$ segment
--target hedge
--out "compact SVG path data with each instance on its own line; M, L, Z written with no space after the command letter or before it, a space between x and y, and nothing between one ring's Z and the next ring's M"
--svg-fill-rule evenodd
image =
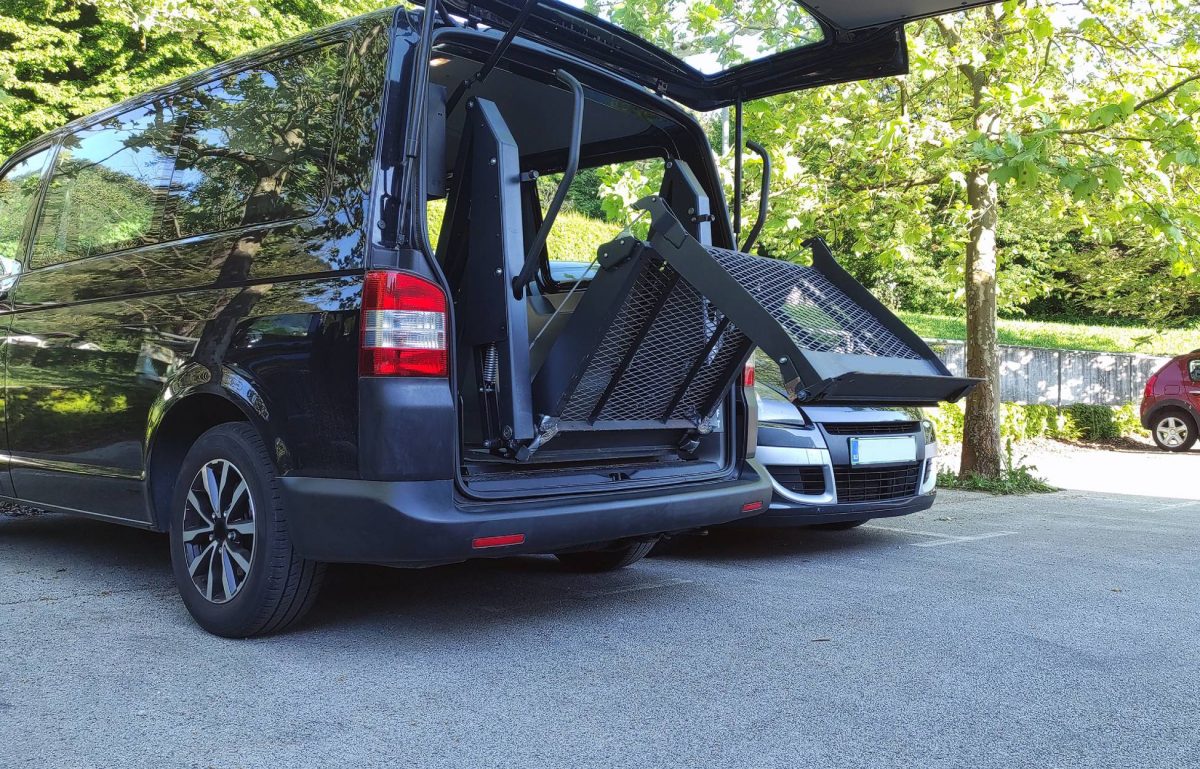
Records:
M1099 405L1077 404L1064 407L1036 404L1020 404L1002 403L1001 408L1000 430L1002 441L1018 441L1044 437L1071 440L1102 440L1148 434L1142 429L1135 406L1129 404L1115 407ZM925 416L933 422L940 441L947 443L961 443L963 433L963 408L961 404L946 404L938 408L924 410Z

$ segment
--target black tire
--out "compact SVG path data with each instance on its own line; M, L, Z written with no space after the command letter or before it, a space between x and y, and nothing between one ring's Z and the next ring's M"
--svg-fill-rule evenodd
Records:
M656 539L643 541L623 542L606 548L594 550L560 553L556 554L556 558L569 570L579 572L601 572L610 571L626 567L644 558L658 544Z
M814 528L832 531L843 531L856 528L868 522L869 519L861 519L863 520L841 521L814 525Z
M173 573L183 601L196 622L208 632L224 637L241 638L278 632L300 619L312 607L324 576L325 564L299 558L292 546L275 467L256 429L245 423L226 423L212 428L199 437L185 457L171 501L170 542ZM214 479L216 505L207 483L210 476ZM187 530L190 542L183 542Z
M1180 452L1187 451L1194 446L1198 438L1195 420L1186 412L1180 409L1167 409L1155 415L1150 431L1156 445L1162 450L1174 452Z

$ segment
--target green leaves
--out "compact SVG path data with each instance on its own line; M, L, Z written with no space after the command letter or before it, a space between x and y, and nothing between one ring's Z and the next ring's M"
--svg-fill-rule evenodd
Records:
M0 12L0 93L8 96L0 99L0 158L5 157L20 145L39 134L141 92L256 48L380 6L372 0L321 0L299 3L288 0L264 0L248 3L235 0L46 0L28 3L7 3Z

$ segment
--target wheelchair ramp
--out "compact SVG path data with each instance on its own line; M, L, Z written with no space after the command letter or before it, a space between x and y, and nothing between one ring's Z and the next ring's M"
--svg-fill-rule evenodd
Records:
M810 267L699 244L682 226L662 199L654 196L638 203L653 216L649 242L626 238L603 246L600 255L601 268L534 379L535 411L556 421L558 429L638 429L691 426L703 431L754 348L759 347L778 364L791 394L799 401L875 405L928 405L960 399L976 381L951 376L929 347L838 265L822 241L812 241L814 264Z

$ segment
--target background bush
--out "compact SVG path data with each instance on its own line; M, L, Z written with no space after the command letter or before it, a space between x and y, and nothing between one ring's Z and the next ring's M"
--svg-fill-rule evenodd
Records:
M1059 408L1051 405L1003 403L1001 407L1001 441L1017 441L1041 438L1052 438L1064 440L1103 440L1148 435L1141 426L1135 405L1110 406L1079 404ZM961 404L946 404L937 409L924 409L925 416L934 423L940 441L944 443L961 443L963 430L963 408Z

